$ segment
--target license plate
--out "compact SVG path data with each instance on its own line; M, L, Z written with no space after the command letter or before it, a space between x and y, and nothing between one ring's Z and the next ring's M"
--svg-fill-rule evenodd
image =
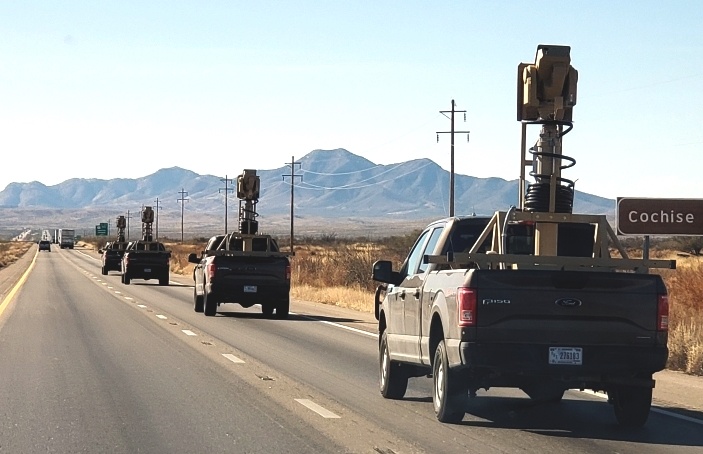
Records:
M144 272L151 272L151 269L150 268L146 268L145 267Z
M247 293L256 293L257 291L257 286L244 286L244 292Z
M582 348L568 347L549 347L549 364L562 365L582 365L582 359L583 357Z

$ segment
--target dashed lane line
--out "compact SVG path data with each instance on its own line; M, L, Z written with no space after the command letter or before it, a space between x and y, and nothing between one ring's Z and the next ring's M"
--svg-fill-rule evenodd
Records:
M222 356L234 363L237 364L242 364L246 362L232 354L222 354Z
M666 410L658 407L652 406L650 411L657 413L667 416L682 420L700 425L703 425L703 420L691 417ZM587 394L606 400L608 399L607 393L597 392L590 390L581 390L580 392Z
M159 314L157 314L156 317L163 320L166 320L167 318L166 316Z
M197 336L197 334L190 330L185 329L180 331L184 332L183 333L189 336Z
M324 418L329 419L340 419L341 417L321 406L308 399L295 399L295 401L316 413Z
M137 307L144 308L148 307L146 305L138 304Z
M360 334L370 337L378 338L378 334L356 328L351 327L341 324L325 320L321 320L315 317L296 313L290 312L290 314L318 322Z

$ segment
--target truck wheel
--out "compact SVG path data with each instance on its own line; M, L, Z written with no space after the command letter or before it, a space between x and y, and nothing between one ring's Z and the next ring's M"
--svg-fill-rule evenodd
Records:
M632 428L638 428L643 426L647 420L650 412L652 396L652 387L626 386L622 385L616 386L611 395L613 405L616 418L621 426Z
M275 306L271 303L261 303L262 314L267 318L271 318L273 315Z
M379 378L380 392L384 398L393 399L402 399L406 393L408 382L408 375L402 364L392 360L390 358L386 332L384 331L381 337L379 352L380 380Z
M194 308L195 312L202 313L204 310L204 298L202 295L198 295L194 287Z
M446 350L445 342L441 339L435 351L433 366L433 404L436 416L440 422L451 423L457 423L461 421L465 414L465 405L468 398L468 385L460 382L453 372L449 367Z
M286 298L278 303L276 307L276 316L274 316L278 319L287 319L289 315L289 312L290 302L289 298Z
M106 270L105 266L102 266L101 270L101 274L103 275L107 275L108 273L107 268Z
M217 311L217 303L214 297L210 296L209 298L207 292L203 293L203 298L204 314L207 316L215 316Z
M125 285L129 285L131 279L127 272L123 273L123 282Z

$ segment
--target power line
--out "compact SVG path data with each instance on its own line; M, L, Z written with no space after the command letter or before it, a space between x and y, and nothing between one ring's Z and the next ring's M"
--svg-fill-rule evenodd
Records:
M417 172L426 167L433 164L433 162L429 162L417 168L404 173L394 177L394 178L384 180L370 184L352 187L348 185L335 187L329 187L321 186L306 182L298 186L300 189L317 190L346 190L361 189L369 187L375 186L396 180L404 176Z

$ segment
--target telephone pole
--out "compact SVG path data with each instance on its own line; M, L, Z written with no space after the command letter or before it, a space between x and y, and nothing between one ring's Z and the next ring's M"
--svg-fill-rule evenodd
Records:
M159 198L157 197L155 201L155 215L156 213L155 220L155 240L158 241L159 235L159 213L160 207L159 202Z
M219 188L217 192L222 193L224 190L225 198L225 217L224 221L225 235L229 234L228 233L228 193L235 190L228 185L232 183L232 179L229 179L226 174L225 177L219 180L225 183L225 188Z
M455 113L464 113L464 121L466 121L466 110L456 110L456 103L452 98L451 103L451 111L440 111L440 113L451 120L451 131L437 132L437 140L439 143L439 134L448 133L451 135L450 168L450 198L449 202L450 210L449 216L454 217L454 200L455 198L454 193L455 183L454 160L454 137L455 133L466 133L468 142L470 131L455 131L454 123ZM446 115L450 112L451 116Z
M287 177L291 178L290 208L290 252L294 252L294 192L295 178L300 178L302 182L303 176L301 175L295 175L295 165L300 166L301 162L296 162L293 155L290 163L284 163L291 169L291 173L282 175L283 181Z
M128 243L130 240L130 233L129 235L130 229L130 218L131 220L130 210L127 210L126 220L127 224L127 237L126 239Z
M184 241L184 222L183 224L184 216L184 203L190 200L185 198L188 194L187 190L186 192L182 187L182 190L178 193L182 196L176 200L181 203L181 243L185 242Z

